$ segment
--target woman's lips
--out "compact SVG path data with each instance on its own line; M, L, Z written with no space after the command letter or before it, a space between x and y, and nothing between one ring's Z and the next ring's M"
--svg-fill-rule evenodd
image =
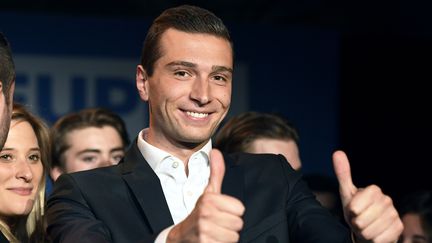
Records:
M17 187L13 187L15 188L11 188L7 189L19 195L26 196L31 195L32 189L33 188Z

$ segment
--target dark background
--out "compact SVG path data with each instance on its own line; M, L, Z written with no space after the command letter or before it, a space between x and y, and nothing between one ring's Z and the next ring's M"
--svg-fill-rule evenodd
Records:
M340 147L348 153L353 169L354 182L360 186L374 183L380 185L384 191L397 199L407 192L423 188L431 189L429 165L432 161L429 154L431 134L431 103L429 83L432 79L432 24L432 1L382 1L302 0L279 1L273 0L247 0L233 1L224 0L220 1L191 1L186 3L194 4L210 9L226 21L234 21L240 23L270 24L277 26L296 24L318 28L331 28L340 31L340 100L339 135ZM130 1L13 1L0 2L1 10L37 13L89 16L119 16L127 18L144 17L151 19L159 14L165 8L184 3L184 1ZM252 106L251 109L266 111L263 107ZM265 36L251 36L255 38L269 38Z

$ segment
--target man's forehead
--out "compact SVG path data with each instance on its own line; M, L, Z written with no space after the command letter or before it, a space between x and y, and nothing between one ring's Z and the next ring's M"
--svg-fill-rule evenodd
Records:
M199 68L203 66L206 66L212 70L217 69L220 71L219 67L223 67L227 71L233 71L233 59L232 50L229 42L224 39L214 35L198 33L189 33L176 30L167 30L161 38L159 45L159 57L156 61L155 64L159 63L160 67L169 67L175 65L181 65L187 67Z
M229 50L233 55L233 50L230 41L222 37L215 34L207 33L198 33L188 32L172 28L169 28L162 33L159 42L159 46L161 54L163 55L164 51L164 49L168 49L168 47L174 46L169 44L185 44L184 42L178 41L180 37L181 38L189 39L193 40L205 38L216 39L221 40L226 43L226 45L229 49ZM206 42L206 45L211 45L211 42Z

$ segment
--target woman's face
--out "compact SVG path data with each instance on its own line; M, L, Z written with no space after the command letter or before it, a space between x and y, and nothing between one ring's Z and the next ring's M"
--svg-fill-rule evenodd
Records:
M4 219L11 216L25 215L29 214L33 206L35 198L37 194L39 185L43 176L43 166L41 160L41 154L36 135L33 129L29 123L25 121L12 120L7 139L3 148L0 153L0 217Z

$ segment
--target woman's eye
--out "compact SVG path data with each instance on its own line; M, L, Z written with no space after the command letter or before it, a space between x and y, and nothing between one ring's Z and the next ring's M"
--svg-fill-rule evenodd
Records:
M14 158L9 154L2 154L4 155L0 155L0 160L5 161L10 161Z
M36 154L34 155L30 155L29 158L30 160L35 161L39 161L40 160L40 156Z

